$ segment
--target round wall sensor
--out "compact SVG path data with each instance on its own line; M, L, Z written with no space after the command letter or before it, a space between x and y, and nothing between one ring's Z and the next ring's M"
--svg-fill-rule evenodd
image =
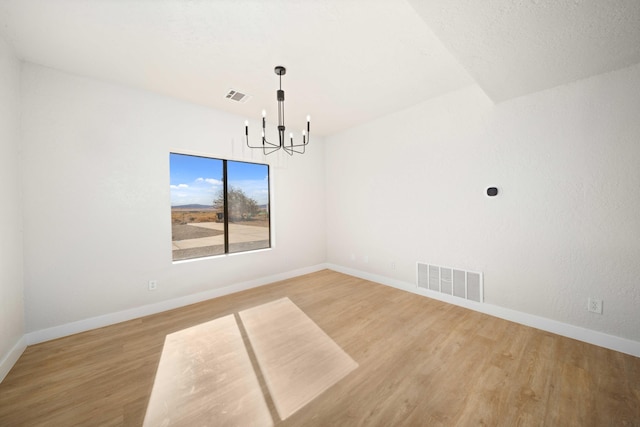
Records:
M498 189L495 187L489 187L487 190L487 195L491 197L496 196L498 193Z

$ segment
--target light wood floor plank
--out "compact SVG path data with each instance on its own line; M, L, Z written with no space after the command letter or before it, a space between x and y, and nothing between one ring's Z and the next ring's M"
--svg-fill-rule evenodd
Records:
M217 299L28 347L0 386L0 426L138 426L142 424L166 335L281 298L289 298L359 364L358 368L284 421L274 420L278 426L463 426L471 425L514 426L640 426L640 359L629 356L342 274L326 270ZM269 410L275 414L273 404L267 395ZM254 354L251 363L257 367Z
M339 381L359 366L344 351L288 298L282 298L238 313L254 354L280 418L285 419Z
M239 426L272 427L273 422L246 348L243 337L234 315L229 315L167 335L164 345L153 388L143 424L148 427L165 426L200 425L204 419L225 426Z

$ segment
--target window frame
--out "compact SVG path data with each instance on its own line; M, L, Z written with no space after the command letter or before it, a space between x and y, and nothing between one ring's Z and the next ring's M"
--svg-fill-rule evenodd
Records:
M169 151L169 172L171 177L171 156L176 155L202 158L222 162L222 185L223 207L223 233L224 237L223 250L223 254L208 255L179 259L174 259L173 250L172 248L172 263L178 263L239 254L268 250L273 248L273 242L271 218L271 206L272 202L271 191L271 168L269 164L252 161L238 160L228 159L199 154L194 154L176 151ZM262 166L266 167L267 177L267 191L266 214L268 234L267 245L266 247L234 251L230 251L230 234L229 225L230 221L229 214L229 201L228 192L233 188L229 185L228 172L228 162ZM171 205L169 210L173 210L173 205ZM173 240L173 230L172 232L172 242Z

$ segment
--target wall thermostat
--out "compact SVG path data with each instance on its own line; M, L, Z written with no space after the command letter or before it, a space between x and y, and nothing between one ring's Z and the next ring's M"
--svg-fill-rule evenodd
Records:
M498 193L498 189L495 187L489 187L487 190L487 195L491 197L496 196Z

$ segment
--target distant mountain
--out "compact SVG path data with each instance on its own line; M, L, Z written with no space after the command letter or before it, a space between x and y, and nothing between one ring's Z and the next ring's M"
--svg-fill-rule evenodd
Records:
M189 204L185 205L173 206L170 208L175 209L197 209L201 210L206 209L212 209L214 208L210 205L192 204Z

